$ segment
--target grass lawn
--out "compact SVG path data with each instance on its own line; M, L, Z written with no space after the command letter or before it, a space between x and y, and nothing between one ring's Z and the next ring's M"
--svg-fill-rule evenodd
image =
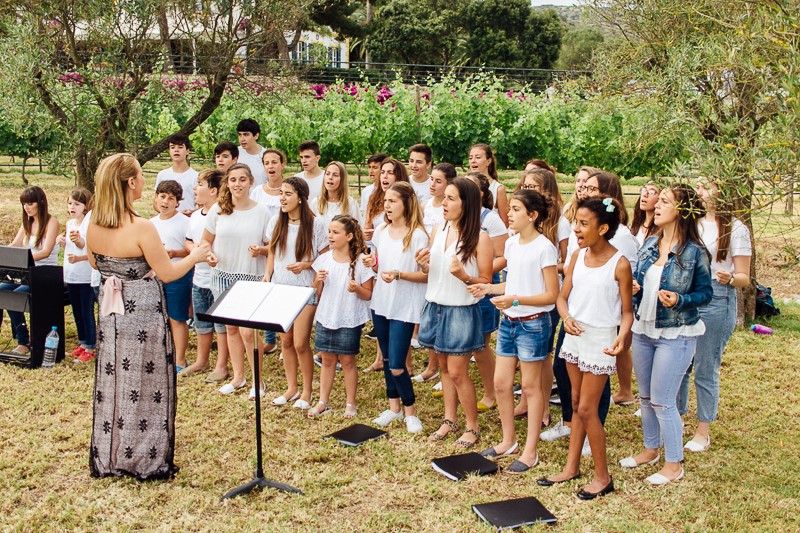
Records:
M471 504L530 495L537 497L557 516L560 531L670 531L745 530L788 531L800 529L800 470L797 354L800 343L800 304L784 304L781 299L800 293L798 267L786 268L784 247L799 248L800 235L790 218L776 216L757 220L760 282L771 287L782 314L770 322L776 334L762 337L738 328L723 359L720 419L712 428L712 445L708 453L686 455L686 479L660 490L647 487L643 480L659 467L622 470L616 461L641 449L641 428L634 407L612 406L608 419L608 455L617 493L591 502L582 502L573 495L586 479L550 488L537 487L535 478L557 472L565 461L568 442L540 443L540 466L520 477L506 473L454 483L431 470L430 459L456 452L452 438L433 445L423 436L437 427L442 414L441 401L431 397L429 383L417 387L419 414L426 431L412 437L399 422L390 431L390 437L353 450L320 438L346 425L340 416L345 405L340 374L332 398L333 415L312 421L293 408L266 408L263 415L265 475L304 490L302 497L268 489L222 503L220 495L251 478L255 462L254 409L246 394L223 397L199 375L181 382L178 391L176 462L182 469L173 481L143 483L127 479L91 479L88 465L94 364L80 365L66 362L47 372L0 365L0 485L0 529L9 531L70 530L301 530L350 531L357 530L488 531L470 510ZM19 174L0 171L0 241L8 242L19 224ZM386 407L382 374L360 374L358 422L368 423ZM64 223L69 180L32 172L31 183L45 186L54 213ZM283 367L274 355L264 360L268 399L284 391ZM482 445L490 446L501 438L497 411L481 415ZM358 366L367 366L374 356L375 342L364 339ZM6 319L0 332L0 349L10 349L9 327ZM71 313L67 313L67 347L74 347L75 333ZM138 203L144 214L152 212L150 195ZM418 369L427 355L418 350L414 356ZM582 472L591 474L591 458L583 459ZM526 421L519 421L516 432L523 438ZM688 420L687 440L694 421Z

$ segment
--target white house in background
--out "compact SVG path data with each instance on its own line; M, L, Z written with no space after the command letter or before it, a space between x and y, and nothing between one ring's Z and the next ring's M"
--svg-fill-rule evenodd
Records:
M297 61L318 61L323 57L327 58L327 66L337 68L349 68L349 40L340 41L332 36L322 35L316 32L310 31L302 31L295 49L290 51L290 59ZM284 33L287 43L291 44L295 37L295 31L290 31Z

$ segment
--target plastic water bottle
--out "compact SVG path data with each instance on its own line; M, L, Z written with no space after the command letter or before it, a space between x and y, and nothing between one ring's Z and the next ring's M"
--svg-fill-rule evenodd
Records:
M54 367L59 343L59 337L57 327L53 326L51 330L46 337L42 365L43 368L50 369Z
M749 328L755 333L765 335L770 335L773 333L773 329L763 325L759 324L754 324Z

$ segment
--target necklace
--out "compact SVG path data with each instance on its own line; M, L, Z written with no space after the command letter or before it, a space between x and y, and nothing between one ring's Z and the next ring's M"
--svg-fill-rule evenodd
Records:
M267 183L265 183L265 186L268 190L273 191L279 191L281 190L281 186L276 187L272 187Z
M289 217L289 221L292 222L298 222L300 219L300 217L296 218L293 218Z

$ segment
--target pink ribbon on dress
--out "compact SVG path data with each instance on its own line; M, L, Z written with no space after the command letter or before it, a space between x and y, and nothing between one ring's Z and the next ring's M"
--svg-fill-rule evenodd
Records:
M103 298L100 304L100 316L106 316L115 313L120 315L124 315L125 311L122 293L122 283L120 279L115 276L111 276L105 281Z

